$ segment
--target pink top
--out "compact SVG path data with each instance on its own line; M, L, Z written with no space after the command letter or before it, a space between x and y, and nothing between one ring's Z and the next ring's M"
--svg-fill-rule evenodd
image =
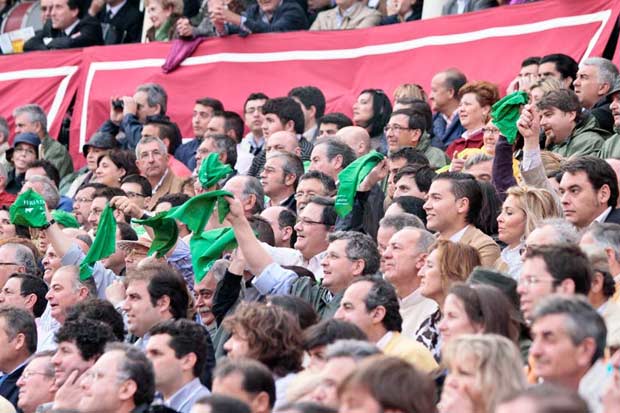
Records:
M186 166L186 165L172 156L169 156L169 160L168 165L169 167L175 175L181 178L187 178L191 176L191 172Z

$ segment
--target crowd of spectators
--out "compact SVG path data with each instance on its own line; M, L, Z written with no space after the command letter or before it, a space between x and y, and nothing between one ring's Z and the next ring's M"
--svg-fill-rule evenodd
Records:
M14 130L0 119L0 412L360 413L620 412L620 74L611 60L593 56L578 63L565 53L525 57L507 91L500 91L492 79L472 82L458 67L437 71L428 85L402 84L396 90L368 89L358 93L350 117L329 110L323 91L313 86L296 86L285 96L269 96L259 89L247 91L242 115L230 110L218 96L206 96L186 104L192 115L192 136L184 136L168 111L168 93L159 83L137 84L133 96L110 96L109 116L82 148L85 166L77 170L67 149L48 133L46 112L35 103L13 108ZM285 9L304 10L300 4L265 0L239 14L238 5L208 8L213 33L253 32ZM166 19L153 18L153 41L191 22L185 18L190 3L172 5L150 0L145 8L170 12ZM361 20L385 20L378 11L354 3ZM311 24L324 29L334 24L326 10ZM488 2L455 2L445 8L484 7ZM109 5L91 3L92 20ZM275 7L269 19L261 7ZM247 17L254 6L257 20Z

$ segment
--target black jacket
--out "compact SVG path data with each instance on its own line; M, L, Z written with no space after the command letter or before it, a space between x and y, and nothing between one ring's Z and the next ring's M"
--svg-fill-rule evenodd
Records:
M36 32L35 36L27 41L24 46L24 51L78 48L103 44L102 31L101 26L98 20L88 14L78 22L69 35L65 35L64 31L52 28L50 19L45 24L43 29ZM51 42L46 45L43 38L52 38Z
M285 32L289 31L304 30L309 29L308 20L305 12L298 3L290 1L283 1L281 5L276 9L269 23L265 23L262 19L259 6L256 4L251 5L244 14L246 18L244 25L249 31L249 32L237 26L233 25L229 26L229 33L237 33L243 36L252 33Z
M127 2L121 7L111 20L108 20L106 8L104 7L97 16L97 20L103 25L103 40L106 45L129 43L137 43L141 42L142 25L144 17L137 7Z
M19 389L16 383L21 376L26 366L26 363L13 372L4 380L0 386L0 395L8 400L16 409L16 410L20 411L17 406Z

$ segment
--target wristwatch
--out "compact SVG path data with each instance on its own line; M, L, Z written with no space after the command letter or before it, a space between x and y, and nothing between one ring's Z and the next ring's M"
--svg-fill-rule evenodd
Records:
M44 230L47 229L52 225L56 223L55 219L51 219L48 223L41 227L39 228Z

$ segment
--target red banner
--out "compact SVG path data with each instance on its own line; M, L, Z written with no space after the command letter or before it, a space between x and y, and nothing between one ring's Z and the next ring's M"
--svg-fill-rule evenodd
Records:
M261 91L273 97L283 95L294 86L313 85L322 89L327 99L327 110L351 114L351 107L359 92L366 88L381 88L391 95L395 87L404 82L417 83L428 89L432 74L449 67L458 67L466 73L469 79L494 81L504 89L517 72L523 58L559 52L569 54L578 61L586 57L601 55L620 12L620 3L609 0L546 0L526 5L501 7L468 14L360 30L337 32L296 32L210 39L202 43L194 55L173 73L165 75L160 69L170 46L164 43L89 48L73 52L81 59L77 97L72 120L71 153L77 155L82 145L108 116L110 95L131 95L137 85L147 82L161 83L169 94L168 114L177 122L186 138L191 136L191 117L194 100L208 96L222 100L228 110L242 112L242 104L249 93ZM15 66L24 57L0 58L0 71ZM58 53L44 52L30 55L33 60L48 61ZM17 94L38 102L36 91L27 88ZM11 107L0 100L0 114L9 115ZM81 156L75 156L75 163L83 162Z

